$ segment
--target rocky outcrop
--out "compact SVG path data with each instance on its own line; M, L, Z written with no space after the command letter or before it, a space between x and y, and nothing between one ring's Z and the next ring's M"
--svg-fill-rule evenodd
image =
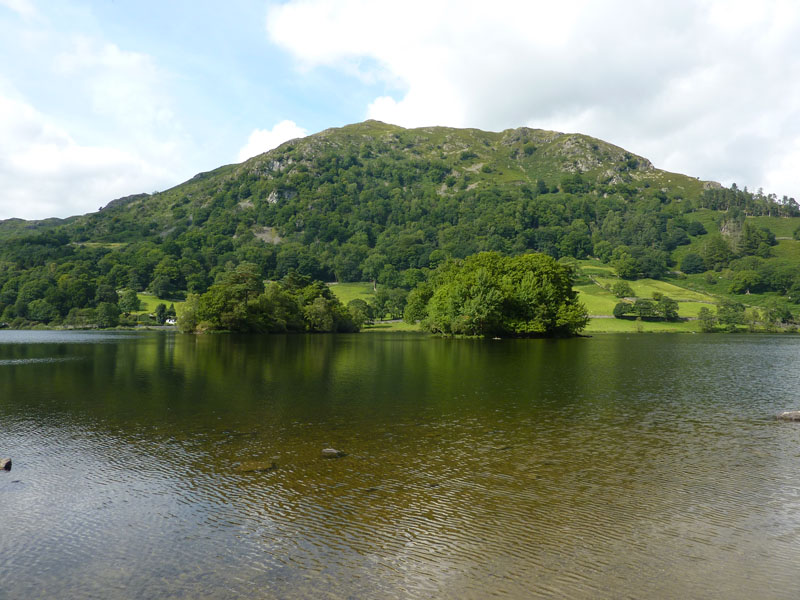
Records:
M103 207L99 210L107 210L113 208L117 208L125 206L139 200L143 200L149 198L150 195L146 193L141 193L127 196L116 199L109 202ZM199 175L194 177L199 177Z
M12 460L9 458L2 458L4 459L0 459L0 470L10 471L12 467Z

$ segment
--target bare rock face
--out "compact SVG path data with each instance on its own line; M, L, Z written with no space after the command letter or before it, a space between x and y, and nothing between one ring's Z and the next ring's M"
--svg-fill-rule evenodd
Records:
M776 417L780 420L789 421L800 421L800 410L796 411L786 411L781 413Z
M346 454L340 451L333 448L326 448L322 450L322 458L340 458L346 456Z
M0 459L0 470L10 471L12 467L12 460L9 458L2 458L4 459Z

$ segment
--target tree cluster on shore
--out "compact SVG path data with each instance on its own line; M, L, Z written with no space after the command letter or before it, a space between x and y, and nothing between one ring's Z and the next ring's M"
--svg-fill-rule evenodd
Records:
M785 305L773 298L768 301L763 308L748 307L734 299L723 299L719 301L713 311L708 307L702 307L699 312L698 319L702 331L708 333L719 331L732 333L744 330L752 332L775 332L782 331L797 332L797 326L792 321L792 315Z
M431 332L453 335L529 337L564 337L577 335L588 323L588 315L572 287L574 274L570 266L559 264L554 258L541 254L529 254L511 257L487 251L459 261L453 260L443 264L409 294L404 318L411 322L420 321L423 327Z
M357 321L358 316L347 310L324 283L312 280L306 276L291 273L279 281L265 284L259 273L257 265L245 262L221 273L214 284L203 294L189 294L178 321L178 327L183 332L218 330L241 332L277 333L290 332L357 332L363 323Z

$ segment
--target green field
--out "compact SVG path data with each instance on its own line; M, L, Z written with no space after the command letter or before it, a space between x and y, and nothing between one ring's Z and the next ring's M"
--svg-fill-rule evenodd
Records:
M180 315L182 309L185 302L158 298L151 294L139 292L137 295L140 301L140 310L132 314L150 313L154 312L158 304L164 303L168 307L173 303L177 314Z
M369 303L374 294L372 282L351 282L349 283L328 283L329 287L336 297L346 306L351 300L361 299ZM386 321L378 321L371 325L367 325L362 328L362 332L380 332L393 331L401 332L408 331L420 331L419 325L413 325L400 321L384 322Z
M797 261L800 260L800 241L790 240L779 240L777 245L772 248L775 257L785 259L793 260Z
M691 290L666 281L647 279L642 279L628 282L633 290L636 297L643 298L652 298L654 293L659 293L679 301L689 301L714 302L716 299L709 295ZM603 286L607 288L619 280L618 278L600 277L594 278Z
M372 325L367 325L362 328L362 332L405 332L422 331L418 324L409 324L403 321L393 321L391 322L377 322Z
M612 315L614 307L619 301L615 296L606 290L595 284L574 286L579 293L579 300L586 306L587 310L590 315Z
M328 285L336 297L346 306L351 300L360 299L369 302L371 298L374 294L373 287L371 282L354 282L350 283L329 283Z
M697 321L666 322L641 322L629 320L617 319L613 318L601 318L591 319L587 327L582 333L585 334L614 333L677 333L700 332L700 326Z
M748 221L752 222L759 227L764 227L772 231L778 238L792 238L795 229L800 225L800 217L776 217L760 216L758 217L748 217Z
M576 285L580 301L584 303L591 318L584 334L607 333L670 332L698 332L700 328L698 321L660 322L637 321L613 318L613 308L620 300L607 290L620 278L615 277L613 267L595 261L580 261L579 265L583 274L591 277L596 283ZM718 298L713 295L679 285L683 280L667 281L648 279L627 282L633 290L636 297L651 299L654 293L660 293L679 302L678 313L681 318L697 318L701 307L713 308Z

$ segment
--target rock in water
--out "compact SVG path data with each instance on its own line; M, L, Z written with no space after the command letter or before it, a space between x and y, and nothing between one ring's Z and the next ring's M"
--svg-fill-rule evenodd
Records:
M326 448L322 450L322 458L340 458L346 456L345 453L332 448Z
M252 461L234 464L234 470L241 473L245 473L268 472L278 470L277 457L273 457L269 462L263 461Z
M3 458L5 459L0 459L0 469L7 471L10 471L12 467L12 460L9 458Z
M800 410L796 411L786 411L779 414L777 418L780 420L791 421L800 421Z

